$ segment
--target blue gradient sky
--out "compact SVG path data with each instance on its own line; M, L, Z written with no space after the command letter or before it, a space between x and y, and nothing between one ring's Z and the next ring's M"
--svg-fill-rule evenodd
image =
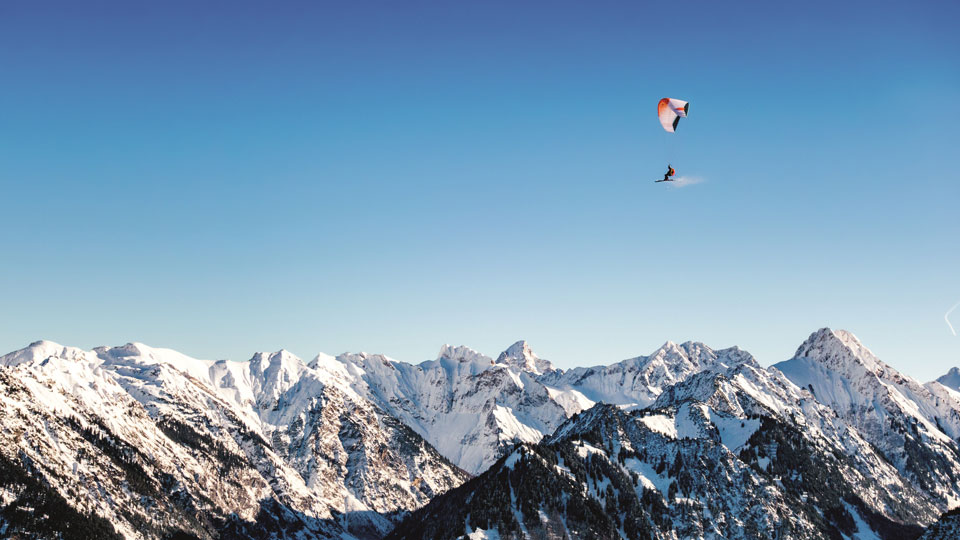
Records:
M9 351L41 338L84 347L140 341L207 358L247 359L254 351L287 348L301 356L367 350L414 362L433 358L442 343L465 344L493 356L520 337L562 367L606 363L651 351L665 341L701 340L716 348L738 344L767 364L788 358L809 333L822 326L850 329L890 364L927 380L960 363L960 339L950 335L942 314L960 298L960 41L955 26L960 3L944 2L653 3L625 2L401 2L217 3L171 2L73 3L3 2L0 6L0 350ZM688 99L692 112L673 141L666 141L653 112L662 96ZM670 157L681 175L705 179L682 189L653 183Z

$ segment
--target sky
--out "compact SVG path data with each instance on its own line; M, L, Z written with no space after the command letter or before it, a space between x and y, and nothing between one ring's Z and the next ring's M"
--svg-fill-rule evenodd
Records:
M739 345L765 365L787 359L810 333L823 326L851 330L886 363L926 381L960 364L960 339L951 333L943 314L960 300L960 43L958 2L440 2L7 2L0 3L0 351L13 351L41 338L86 348L137 341L203 358L247 359L256 351L287 349L304 358L348 351L377 352L412 363L434 358L443 343L462 344L494 356L520 338L560 367L603 364L651 352L666 341L701 341L715 348ZM673 136L662 131L654 111L659 98L688 99L691 113ZM670 161L689 185L654 184Z

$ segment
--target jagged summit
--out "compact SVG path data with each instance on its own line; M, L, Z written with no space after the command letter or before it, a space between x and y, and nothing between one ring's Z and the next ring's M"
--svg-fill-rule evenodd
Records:
M496 363L503 364L525 371L536 374L542 374L554 370L553 365L547 360L539 358L532 350L528 343L524 339L514 343L498 356Z
M937 382L953 390L960 391L960 368L953 367L944 375L936 379Z
M294 354L284 349L273 352L256 352L249 361L251 364L255 364L259 366L269 366L277 364L299 364L304 362Z
M809 390L819 402L828 406L882 452L887 460L895 464L923 490L943 502L953 500L957 495L950 478L960 477L960 460L956 442L960 434L960 406L944 387L937 383L922 384L881 361L850 332L825 328L811 335L798 349L794 358L774 365L770 369L780 371L795 385Z
M749 353L736 346L724 349L714 349L701 342L693 341L688 341L678 344L669 340L648 356L641 356L627 360L621 363L630 363L649 367L658 366L664 366L672 370L697 371L714 367L730 367L741 364L748 364L754 366L760 366L755 358Z
M575 368L565 371L558 370L541 376L540 380L554 389L567 391L577 398L575 402L582 408L596 402L612 403L630 408L650 406L665 389L690 376L705 370L721 370L740 365L761 369L752 355L736 347L715 350L702 343L690 341L679 344L668 341L649 355L631 358L610 365L585 368Z
M852 364L859 364L869 371L886 370L890 367L881 361L850 332L843 330L833 330L825 327L813 333L800 345L793 358L809 358L831 368L838 368Z
M285 350L281 350L273 353L258 352L252 357L248 364L249 371L252 376L253 386L253 391L260 395L260 401L262 405L276 402L279 397L295 385L300 379L307 366L300 358Z
M493 360L489 357L470 348L465 346L452 346L445 343L438 354L437 360L452 360L458 362L471 362L485 365L489 365L493 364Z

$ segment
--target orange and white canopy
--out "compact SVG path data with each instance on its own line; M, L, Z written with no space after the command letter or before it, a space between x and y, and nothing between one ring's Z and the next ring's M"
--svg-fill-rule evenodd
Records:
M689 103L678 99L668 98L662 98L658 104L658 116L661 124L666 131L672 133L676 130L680 117L686 117L689 109Z

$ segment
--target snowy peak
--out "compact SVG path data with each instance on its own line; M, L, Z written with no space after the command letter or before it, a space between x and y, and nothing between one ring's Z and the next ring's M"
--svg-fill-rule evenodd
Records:
M566 371L558 370L541 376L539 380L554 389L556 393L563 392L581 396L577 403L596 402L612 403L633 408L649 406L666 389L692 375L705 370L722 371L740 366L747 366L759 369L757 362L750 354L735 347L715 350L699 342L687 342L678 345L670 340L649 355L632 358L610 365L587 368L576 368Z
M754 367L760 367L758 362L750 353L735 346L724 349L715 350L700 342L692 342L688 341L680 345L679 348L684 351L687 357L695 361L703 367L708 367L719 363L721 367L734 367L740 365L748 365Z
M360 369L362 372L385 373L392 377L396 369L392 360L386 356L381 354L370 354L363 352L358 353L344 353L337 356L334 360L346 366L353 366ZM319 355L315 361L316 366L322 365L328 359L327 355Z
M275 403L279 397L296 384L307 367L302 360L286 350L282 350L272 353L258 352L249 360L249 368L252 378L254 392L259 395L259 402L261 406L270 403Z
M208 367L212 362L196 359L171 349L150 347L142 343L133 342L117 347L97 347L92 350L106 366L146 366L166 364L199 380L208 380Z
M675 371L684 371L701 369L704 365L712 363L717 357L713 350L701 343L687 342L681 346L671 341L667 341L653 353L644 359L648 366L657 365L668 366L668 369Z
M485 366L493 365L493 360L489 357L470 348L465 346L452 346L445 343L438 354L437 360L450 360L459 363L474 363Z
M532 350L526 341L521 340L516 342L499 355L496 364L504 364L522 371L526 371L538 375L554 370L553 366L549 361L539 358Z
M953 367L944 375L936 379L937 382L953 390L960 391L960 368Z
M954 392L937 383L923 385L882 362L851 333L824 328L814 333L800 347L795 358L772 366L798 386L809 390L817 400L833 409L846 423L855 428L907 477L918 487L943 503L960 498L954 479L960 475L960 452L955 441L960 435L960 409Z
M718 369L722 370L735 367L744 364L756 367L760 367L753 356L737 347L715 350L700 342L688 341L678 345L672 341L668 341L650 355L626 361L643 365L645 369L668 381L675 382L690 374L709 369L713 370Z
M63 346L51 341L41 340L32 343L24 348L2 356L0 356L0 365L9 367L13 367L23 364L40 362L49 358L62 358L68 360L73 360L86 357L88 353L79 348Z
M823 328L813 333L800 346L794 356L796 358L809 358L818 362L831 369L845 371L852 365L859 365L871 372L881 375L891 368L882 362L851 333L844 330L832 330L828 328Z

